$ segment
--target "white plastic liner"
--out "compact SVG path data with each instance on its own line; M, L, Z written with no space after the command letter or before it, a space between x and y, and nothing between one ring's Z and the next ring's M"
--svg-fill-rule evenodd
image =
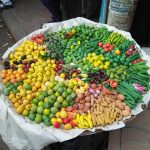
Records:
M7 97L2 94L0 96L0 133L4 141L8 146L11 150L39 150L43 148L43 147L55 142L60 142L68 140L74 138L78 136L86 130L82 129L72 129L68 131L66 130L60 129L56 129L52 127L47 127L42 124L37 124L22 116L17 114L14 109L9 102L7 98ZM127 38L131 40L134 40L131 36L129 32L122 31L117 29L114 27L107 25L93 22L87 19L78 17L79 18L72 19L65 21L57 23L44 24L42 29L33 32L18 42L6 51L2 58L4 59L8 57L9 53L15 50L13 49L17 47L24 41L31 38L34 35L38 33L43 33L47 31L53 32L61 30L63 28L69 28L73 26L77 26L84 23L91 26L96 26L98 27L105 26L109 29L122 34ZM122 121L118 121L120 122L115 122L111 125L107 125L103 127L97 127L90 130L91 132L95 132L95 129L101 129L105 131L115 130L116 129L123 128L126 124ZM144 60L146 60L148 66L150 66L150 58L149 56L145 54L145 52L141 50L139 45L136 43L137 48L141 51L141 55ZM142 104L138 104L136 108L132 111L132 115L136 115L142 112L143 111L142 107L141 108ZM146 105L147 105L150 100L150 90L148 93L144 95L143 100ZM132 116L127 116L129 117L122 119L124 120L132 118L130 117ZM0 89L2 89L4 85L0 84Z

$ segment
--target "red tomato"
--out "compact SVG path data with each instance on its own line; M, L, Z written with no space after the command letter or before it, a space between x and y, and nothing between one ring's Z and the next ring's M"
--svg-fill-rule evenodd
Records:
M111 44L107 43L105 44L107 48L111 46L109 45Z
M35 42L38 44L43 44L43 41L41 39L37 38L36 37Z
M107 52L109 51L109 48L104 48L104 51Z
M35 36L32 36L31 39L32 40L34 41L36 38Z
M102 41L101 43L100 41L98 44L99 47L102 47L103 45Z

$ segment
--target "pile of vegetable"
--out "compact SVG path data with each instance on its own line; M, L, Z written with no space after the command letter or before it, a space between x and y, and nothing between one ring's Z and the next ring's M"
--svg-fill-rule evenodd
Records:
M84 128L82 129L92 128L98 126L104 126L123 119L128 116L132 115L131 112L139 103L143 103L143 96L150 88L149 84L150 78L148 71L149 67L146 65L146 61L142 59L140 51L136 46L135 42L128 39L119 33L109 30L105 27L100 27L100 28L83 24L67 29L63 29L57 32L53 32L47 31L42 34L36 34L30 39L23 42L10 53L7 59L4 60L3 65L4 67L1 71L1 76L2 82L5 86L3 92L8 98L16 112L24 116L37 123L43 123L47 126L52 126L55 128L62 128L66 130L69 130L73 128Z

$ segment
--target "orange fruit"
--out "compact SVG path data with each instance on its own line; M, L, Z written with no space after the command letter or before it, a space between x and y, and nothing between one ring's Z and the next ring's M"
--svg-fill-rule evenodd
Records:
M17 108L21 105L17 102L15 104L14 102L14 107Z
M16 97L15 96L13 93L11 94L7 97L11 100Z
M26 99L30 101L31 99L32 101L32 97L29 93L26 97Z
M21 76L19 75L21 74L17 73L15 74L16 78L19 77Z
M14 97L11 101L14 105L18 100Z
M15 83L16 81L16 79L11 79L10 81L11 83Z
M120 53L120 50L115 50L115 54L117 55L120 55L121 51Z
M26 74L22 74L21 77L23 79L27 78L26 77Z
M3 73L7 74L7 70L4 69L0 72Z
M36 92L34 92L31 94L33 98L36 97Z
M2 81L5 85L8 81L7 79L3 79Z
M10 74L10 79L15 79L15 75L13 73L11 76Z
M7 73L10 75L14 72L12 71L14 70L10 69L6 71L8 72Z
M20 85L16 88L19 90L23 89L23 87L24 86Z
M19 74L23 74L24 72L22 69L18 69L18 72Z
M1 76L2 78L6 78L7 76L7 74L6 73L2 73Z
M21 113L24 111L24 107L25 106L21 105L16 109L16 112L20 114Z
M22 81L22 79L19 75L19 77L17 77L17 81Z

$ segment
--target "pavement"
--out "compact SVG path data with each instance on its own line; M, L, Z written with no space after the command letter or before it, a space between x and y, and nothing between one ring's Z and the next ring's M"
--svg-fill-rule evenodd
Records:
M14 3L14 8L10 9L4 9L2 13L2 17L8 28L9 28L10 32L15 40L17 41L21 39L30 33L40 28L40 26L44 23L51 21L51 14L45 7L42 3L41 0L15 0Z

